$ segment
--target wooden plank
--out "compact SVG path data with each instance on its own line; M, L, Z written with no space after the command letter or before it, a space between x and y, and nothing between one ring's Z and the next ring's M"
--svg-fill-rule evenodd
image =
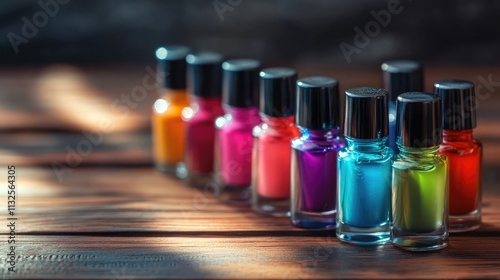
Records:
M197 234L208 232L231 232L244 234L249 233L278 232L308 235L310 232L292 227L287 218L274 218L253 213L249 207L236 207L224 204L210 193L188 187L179 181L148 168L107 169L103 168L79 168L64 174L60 183L52 169L32 168L18 168L18 214L22 224L18 232L36 234L106 232L188 233ZM494 187L485 189L483 208L484 217L481 229L473 234L500 233L500 193ZM0 219L6 219L6 213L0 210ZM6 194L2 192L0 199L5 199ZM1 232L6 232L2 227Z
M400 250L389 244L380 246L355 246L341 243L333 237L326 236L314 237L224 237L213 236L193 237L114 237L84 236L17 236L17 274L7 274L7 262L0 262L1 275L5 278L13 279L32 278L36 279L87 278L99 279L172 278L209 278L213 279L238 278L280 279L371 278L393 279L438 278L454 279L459 278L498 278L500 270L500 237L485 238L464 236L452 239L449 246L443 250L431 253L413 253Z
M152 166L151 143L151 138L149 134L125 134L121 133L103 134L86 134L82 133L76 134L54 133L11 133L0 136L0 165L37 166L52 166L55 164L67 166Z

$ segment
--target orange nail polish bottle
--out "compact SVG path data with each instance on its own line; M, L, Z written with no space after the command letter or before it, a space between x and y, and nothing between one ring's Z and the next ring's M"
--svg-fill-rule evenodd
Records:
M163 85L160 90L160 98L154 104L152 118L153 156L154 164L157 169L168 174L175 174L177 164L182 161L184 157L185 133L184 124L181 115L183 109L189 105L186 89L186 63L185 59L189 52L189 48L182 46L173 46L171 47L162 47L157 50L156 54L159 64L160 75L163 80Z

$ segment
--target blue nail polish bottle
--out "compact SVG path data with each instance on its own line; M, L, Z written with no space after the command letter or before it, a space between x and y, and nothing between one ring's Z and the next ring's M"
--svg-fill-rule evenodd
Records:
M337 236L341 241L363 245L381 244L387 242L390 237L391 189L391 159L393 152L386 144L388 133L388 94L386 90L375 88L355 88L346 91L346 100L344 134L348 145L340 151L338 157L338 170L337 185L338 189L337 210Z

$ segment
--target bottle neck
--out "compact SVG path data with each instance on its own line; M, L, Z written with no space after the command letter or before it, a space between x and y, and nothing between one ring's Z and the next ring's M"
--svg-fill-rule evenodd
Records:
M472 129L466 130L449 130L443 129L443 141L444 143L449 142L469 142L473 141L473 133Z
M376 139L360 139L348 137L346 136L345 138L347 142L348 149L352 151L369 152L374 152L382 150L386 147L385 142L386 144L387 138L387 137Z
M398 147L400 152L400 156L404 158L413 159L431 159L435 157L438 154L439 146L426 147L424 148L406 147L398 144Z
M313 130L301 127L299 127L301 133L303 138L311 139L312 140L331 141L334 139L339 137L339 129L335 128L327 130Z
M257 107L247 107L245 108L235 107L224 104L223 108L226 114L231 114L232 118L239 119L245 119L257 117L257 119L259 115L259 111Z
M160 97L164 99L170 103L182 103L187 101L188 99L187 93L185 89L176 89L162 88L161 91Z
M295 117L294 116L282 117L273 117L260 113L260 116L263 122L267 124L270 127L276 130L283 130L295 127L294 122Z
M203 110L205 109L209 110L215 107L221 107L221 98L213 97L212 98L198 97L194 96L193 98L192 96L192 102L198 105L199 108Z

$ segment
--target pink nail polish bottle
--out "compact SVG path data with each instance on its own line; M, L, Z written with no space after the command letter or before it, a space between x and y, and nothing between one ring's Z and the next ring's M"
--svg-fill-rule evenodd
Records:
M203 188L210 188L214 166L214 153L215 131L214 122L216 118L224 113L221 105L222 85L222 71L221 67L223 60L222 54L205 52L203 53L191 54L186 57L188 68L188 91L190 96L191 102L190 106L183 109L182 114L182 118L185 123L186 137L186 145L184 163L179 165L177 172L178 176L185 179L186 183L194 187Z
M217 129L216 138L216 170L214 176L215 181L221 188L220 198L224 201L231 203L241 203L248 204L250 201L250 193L252 162L252 155L253 137L252 132L253 128L261 122L258 107L258 73L260 65L260 61L249 59L236 59L227 61L222 64L223 74L223 99L222 101L225 114L215 120L215 125Z

